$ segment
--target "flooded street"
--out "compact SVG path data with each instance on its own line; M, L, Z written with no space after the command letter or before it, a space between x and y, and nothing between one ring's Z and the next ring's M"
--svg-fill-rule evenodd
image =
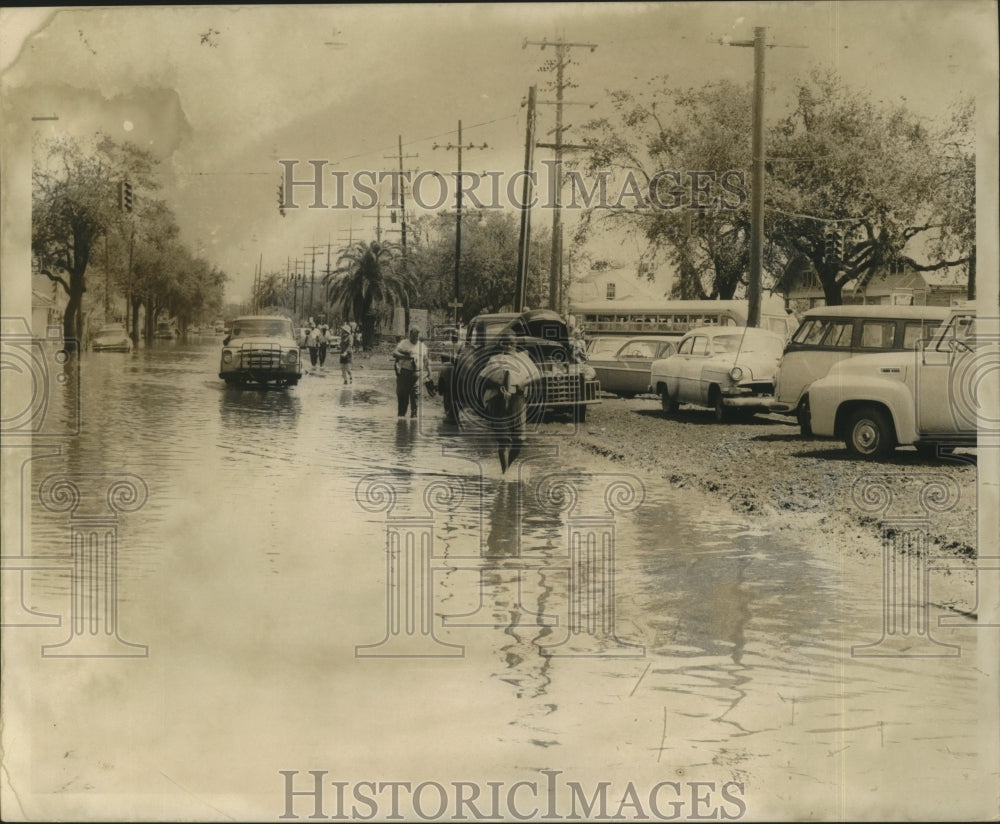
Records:
M445 423L439 401L424 401L419 420L397 419L392 371L373 360L345 387L334 359L289 390L228 389L217 376L218 339L206 337L127 354L86 355L82 365L82 434L36 451L30 474L30 554L69 558L74 514L52 504L57 477L68 477L100 506L108 485L124 475L146 500L116 518L117 586L117 657L60 657L50 648L67 640L76 603L68 564L58 560L26 576L25 604L37 614L62 616L61 626L8 629L6 655L19 657L17 694L31 706L21 758L29 760L33 786L16 788L28 809L69 818L104 794L117 796L110 818L156 817L159 810L197 820L305 818L430 817L441 805L449 818L585 817L765 819L797 809L802 818L964 817L956 797L978 810L992 783L981 770L988 743L978 645L996 641L963 623L941 628L932 609L935 656L851 653L883 636L883 575L877 544L869 555L839 551L835 535L804 534L794 543L742 521L719 501L613 465L569 457L573 425L554 419L531 436L524 457L503 477L490 443Z

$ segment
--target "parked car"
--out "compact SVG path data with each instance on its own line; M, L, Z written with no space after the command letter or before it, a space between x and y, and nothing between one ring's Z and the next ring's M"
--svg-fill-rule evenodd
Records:
M628 398L650 391L650 369L652 362L675 353L681 340L681 336L656 336L644 335L630 338L607 338L589 342L587 361L595 371L602 391ZM605 342L610 342L610 348Z
M826 375L834 364L853 355L887 351L913 350L918 341L930 336L949 316L948 307L877 305L845 305L830 307L819 307L808 310L785 348L779 368L772 411L796 416L803 436L811 435L809 420L809 387L812 382Z
M447 355L454 356L460 348L459 334L456 326L449 324L437 324L432 326L428 333L422 338L428 350L428 355L432 362L441 362L442 357Z
M91 342L91 350L95 352L132 352L133 344L123 324L107 324L100 329Z
M858 355L835 364L826 376L814 382L810 389L811 428L816 436L842 438L850 454L869 461L885 458L899 445L913 445L921 453L933 457L941 448L951 449L957 446L976 446L980 439L996 434L996 408L980 408L996 399L1000 357L1000 343L996 337L977 335L973 308L954 309L947 323L929 340L921 343L913 351ZM979 419L986 414L984 430L979 432Z
M278 316L243 316L233 320L230 332L224 339L220 362L219 377L232 385L271 385L279 387L295 386L301 377L302 369L299 349L290 319Z
M717 422L728 421L736 408L752 414L759 411L767 411L773 395L775 376L785 340L783 335L755 327L701 327L687 333L681 341L675 354L652 363L650 377L651 389L660 396L664 415L674 414L683 402L713 408Z
M163 321L158 321L153 336L155 339L168 340L172 340L178 337L177 329L173 321L165 320Z
M585 420L587 405L598 402L599 382L592 366L574 361L567 324L558 313L548 310L533 310L521 313L484 314L476 317L468 325L465 341L455 355L441 354L443 366L438 376L438 387L448 420L456 421L463 408L485 417L481 382L482 372L490 358L499 352L498 341L502 333L511 331L516 335L518 348L526 353L537 368L537 374L528 387L526 399L529 415L538 415L549 410L570 411L579 422Z

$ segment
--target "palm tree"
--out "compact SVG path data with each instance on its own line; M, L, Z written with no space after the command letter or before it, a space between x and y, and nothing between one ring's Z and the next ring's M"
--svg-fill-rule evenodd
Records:
M366 349L374 342L378 307L402 304L407 310L416 288L402 265L401 251L398 244L374 241L369 243L359 242L340 250L336 269L324 279L327 301L340 307L343 318L351 317L360 325L362 332L362 344Z

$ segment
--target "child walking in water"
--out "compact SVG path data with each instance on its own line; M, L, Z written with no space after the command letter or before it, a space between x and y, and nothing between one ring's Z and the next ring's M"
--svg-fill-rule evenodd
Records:
M345 385L353 383L352 366L352 352L353 336L350 328L346 323L341 327L340 344L340 351L339 360L341 365L343 381Z

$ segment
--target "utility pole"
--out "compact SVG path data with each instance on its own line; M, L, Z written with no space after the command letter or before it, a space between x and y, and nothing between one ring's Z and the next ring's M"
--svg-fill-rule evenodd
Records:
M471 143L464 147L462 143L462 123L459 119L458 124L457 143L440 146L434 143L433 149L457 150L456 225L456 244L454 278L454 299L451 305L454 311L454 320L457 325L458 318L458 310L462 306L459 275L460 269L461 245L462 197L462 149L488 149L488 145L484 143L480 146L476 146Z
M417 154L410 154L404 155L402 149L402 139L400 134L398 137L398 154L395 156L383 156L387 159L398 159L399 163L399 204L401 220L401 244L404 268L405 272L407 247L406 222L405 193L405 188L403 182L403 177L404 173L403 162L404 158L414 158L420 156ZM395 196L392 200L392 205L395 205Z
M518 312L523 311L526 298L526 287L530 241L530 210L529 205L532 193L531 177L533 170L533 161L535 137L535 122L536 86L530 86L527 101L527 115L525 147L524 179L522 193L517 272L516 276L514 310Z
M382 205L380 201L376 205L376 215L373 217L369 215L363 215L363 217L376 220L376 242L381 243L382 228L381 227L381 211Z
M402 135L398 135L398 153L395 157L399 162L399 196L402 267L404 282L406 281L408 273L405 191L403 177L404 173L403 162L404 158L414 158L420 156L416 154L403 155ZM410 329L410 314L409 295L404 293L404 329ZM386 156L386 159L393 159L393 156ZM393 205L395 205L395 199L393 199Z
M324 248L319 245L313 245L306 248L311 257L310 295L308 314L312 315L314 308L315 266L315 260L318 250Z
M338 234L342 235L346 233L348 237L347 247L350 248L353 244L353 221L349 219L349 226L347 230L342 229L338 230Z
M539 41L529 41L525 39L522 48L532 45L537 45L543 50L550 45L556 48L556 58L546 62L540 70L550 71L553 67L556 71L555 92L556 117L555 142L551 146L555 151L555 174L553 200L552 252L550 265L549 302L550 308L558 312L561 308L562 301L561 286L562 238L561 207L562 172L562 152L570 147L563 143L562 134L567 127L563 127L563 106L569 104L564 100L563 92L566 87L574 85L566 82L564 78L565 69L569 62L569 50L578 47L590 48L591 53L597 48L597 44L568 42L561 39L551 42L546 39ZM550 103L553 101L538 101L542 103Z
M753 40L738 41L722 38L719 44L740 47L752 47L754 51L754 74L751 181L751 231L749 279L747 291L748 307L748 326L758 326L760 321L761 289L763 270L764 214L764 181L765 159L764 132L765 48L774 48L777 44L766 44L766 27L755 27ZM784 47L804 49L805 46L788 44Z

